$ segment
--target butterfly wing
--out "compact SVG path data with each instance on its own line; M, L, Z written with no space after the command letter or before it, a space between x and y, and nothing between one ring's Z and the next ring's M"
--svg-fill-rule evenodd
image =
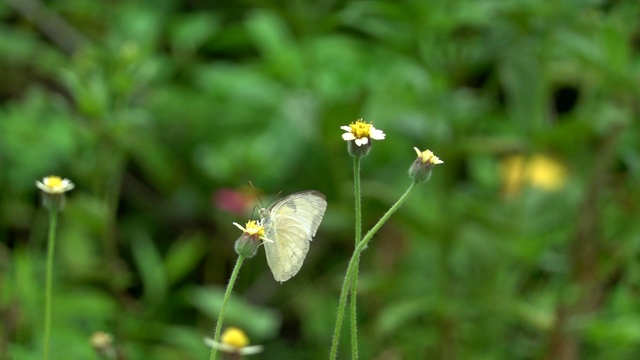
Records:
M289 195L278 202L268 211L263 211L263 222L265 226L267 238L274 242L264 242L264 246L268 264L276 280L283 282L297 274L303 263L309 248L309 243L315 235L324 215L327 205L324 194L316 191L307 191Z

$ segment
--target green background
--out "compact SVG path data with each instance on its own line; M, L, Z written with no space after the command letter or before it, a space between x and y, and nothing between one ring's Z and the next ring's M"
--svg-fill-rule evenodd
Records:
M362 162L363 220L365 231L377 221L411 182L406 172L415 157L414 146L432 150L444 161L376 236L362 258L359 297L360 356L369 359L640 359L640 132L640 4L636 1L525 0L499 1L176 1L6 0L0 6L0 358L25 360L41 358L47 217L34 182L53 173L76 183L60 216L55 260L52 359L96 359L88 339L96 330L112 333L119 351L129 359L208 359L202 336L212 336L225 285L236 258L232 245L240 233L231 222L245 223L251 216L251 204L242 215L225 211L215 201L219 189L237 190L259 204L248 184L251 180L265 203L282 194L313 188L326 194L329 207L300 274L281 285L273 280L261 251L242 268L224 324L242 327L254 343L266 346L262 359L328 359L340 286L353 248L353 172L340 127L362 117L387 133ZM567 173L555 190L524 182L516 192L505 193L504 160L513 154L546 156L561 165ZM348 325L345 321L339 359L349 359Z

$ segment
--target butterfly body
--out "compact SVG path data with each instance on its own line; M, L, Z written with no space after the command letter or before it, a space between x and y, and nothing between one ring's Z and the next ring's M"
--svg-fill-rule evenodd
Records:
M280 200L268 209L260 209L260 217L265 230L265 237L273 242L264 242L264 246L268 264L276 280L282 282L286 281L298 273L308 252L310 244L321 222L327 207L327 203L323 194L317 191L306 191L292 194Z

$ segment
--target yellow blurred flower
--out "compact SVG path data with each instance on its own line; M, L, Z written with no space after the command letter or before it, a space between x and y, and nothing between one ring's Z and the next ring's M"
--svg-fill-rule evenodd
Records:
M565 185L567 181L568 171L565 165L545 155L537 154L528 158L519 154L506 157L501 162L500 170L506 195L511 196L518 194L524 186L528 186L547 191L556 191L562 189Z
M250 355L262 352L263 347L259 345L249 346L249 340L245 333L241 329L234 327L228 327L222 334L220 343L216 342L209 338L205 338L204 341L207 345L227 353L243 355Z

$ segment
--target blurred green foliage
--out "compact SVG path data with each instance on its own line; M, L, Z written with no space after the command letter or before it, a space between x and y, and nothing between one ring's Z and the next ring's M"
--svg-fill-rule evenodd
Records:
M215 202L219 189L232 189L254 198L247 182L262 190L264 202L276 195L314 188L326 194L330 207L300 274L282 285L273 280L262 255L247 262L236 286L225 323L245 328L253 343L265 345L264 359L322 359L328 356L339 289L353 245L352 165L338 127L362 117L387 133L363 162L364 229L370 228L411 182L406 173L415 156L412 146L433 150L444 162L376 237L360 263L360 346L362 359L635 359L640 358L640 222L640 130L640 3L634 0L492 1L244 1L240 2L172 1L8 0L0 4L0 340L0 355L8 359L40 359L47 213L40 206L34 181L52 173L75 181L59 225L54 280L53 359L97 359L88 340L95 331L110 332L126 359L207 359L208 351L201 339L211 334L234 258L233 242L239 234L231 222L245 222L252 213L232 214ZM516 170L504 163L511 156L544 156L563 170L559 176L546 167L523 170L556 179L550 188L524 176L511 188L506 183ZM344 331L341 358L348 357L348 331Z

